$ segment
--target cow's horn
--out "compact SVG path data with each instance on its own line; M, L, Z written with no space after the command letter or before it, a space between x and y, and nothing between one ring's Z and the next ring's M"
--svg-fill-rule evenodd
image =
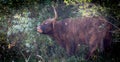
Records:
M58 16L57 17L57 13L56 10L54 6L52 6L54 11L55 16L54 17L53 19L56 20Z

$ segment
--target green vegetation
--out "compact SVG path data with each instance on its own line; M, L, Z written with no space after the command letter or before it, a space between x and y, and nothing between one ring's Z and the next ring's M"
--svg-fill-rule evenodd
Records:
M120 45L119 43L120 41L120 21L119 23L120 17L120 8L120 4L119 0L60 0L62 1L54 0L55 1L47 0L0 0L0 62L39 62L37 61L46 62L119 62L120 60L120 53L115 52L120 50ZM99 16L101 15L106 17L114 26L114 31L112 31L113 35L113 46L111 46L113 49L113 51L107 55L95 53L97 54L89 60L85 60L84 57L84 56L86 53L85 46L81 47L80 50L79 55L77 55L70 57L67 56L65 50L59 46L58 45L56 42L49 37L45 35L39 34L36 29L36 27L46 19L54 16L53 9L51 6L51 5L55 5L56 9L58 13L58 20L61 20L70 17L74 18L77 17L88 17Z

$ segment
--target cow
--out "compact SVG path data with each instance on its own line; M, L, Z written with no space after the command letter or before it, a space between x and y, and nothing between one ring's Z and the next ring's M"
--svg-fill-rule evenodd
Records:
M106 48L108 48L110 46L111 42L111 34L110 32L111 26L105 18L101 16L91 17L81 17L71 18L67 18L63 20L57 21L58 16L56 10L54 6L53 8L55 16L52 18L50 18L44 21L38 26L37 27L37 31L42 34L48 35L54 39L55 39L55 40L59 45L65 49L67 54L70 55L74 55L78 50L78 46L83 45L83 44L87 46L88 46L89 51L87 56L86 54L87 59L88 58L91 57L96 49L98 48L102 51Z

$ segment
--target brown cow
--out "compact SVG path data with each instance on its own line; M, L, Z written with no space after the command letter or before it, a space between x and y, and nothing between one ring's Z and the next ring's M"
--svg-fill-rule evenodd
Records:
M84 17L72 18L68 18L61 21L57 21L56 18L57 20L57 14L55 9L54 7L55 16L54 18L48 19L42 23L42 24L37 27L37 31L40 33L45 34L50 36L57 41L58 44L64 48L65 48L66 52L70 55L72 55L76 53L78 48L78 46L83 44L88 46L89 48L89 52L87 56L89 58L97 48L101 48L99 49L103 50L105 46L107 49L107 46L109 46L111 42L110 41L110 35L111 35L109 31L110 31L111 26L104 17Z

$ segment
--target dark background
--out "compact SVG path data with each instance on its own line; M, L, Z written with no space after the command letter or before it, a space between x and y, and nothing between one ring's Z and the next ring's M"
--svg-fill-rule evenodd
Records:
M37 13L41 11L38 11L44 8L48 8L49 9L45 11L47 12L51 12L52 8L51 7L52 4L55 4L61 7L57 7L58 15L61 17L58 19L63 19L68 17L70 16L67 16L70 12L66 10L70 10L70 7L74 7L70 5L66 6L64 0L0 0L0 62L8 62L14 60L16 61L14 62L24 62L24 60L21 53L16 51L18 51L20 50L25 47L24 46L23 44L22 47L18 46L22 44L22 42L18 42L17 46L13 46L15 47L9 49L8 46L13 43L11 42L15 40L11 39L13 38L17 39L16 38L15 36L19 36L22 38L20 38L16 41L23 41L20 39L24 39L24 33L14 34L9 37L8 37L7 33L8 33L9 26L11 26L12 22L10 21L16 13L18 10L19 14L23 12L24 11L30 11L32 14L29 16L27 17L34 18L37 20L42 19L38 16L40 15ZM84 2L90 1L88 2L93 4L102 6L102 7L106 8L107 15L106 17L114 26L113 25L112 41L113 39L112 46L112 51L107 55L111 57L106 57L105 55L101 55L99 56L105 59L92 59L92 61L103 62L119 62L120 60L120 1L118 0L88 0ZM58 58L60 57L62 57L62 53L65 51L60 52L59 55L58 52L60 50L62 50L61 48L57 46L58 45L53 45L54 44L53 42L52 47L50 44L45 44L47 47L46 48L47 53L44 54L42 52L42 51L38 51L37 53L39 52L39 54L43 55L43 56L48 53L47 57L43 57L44 59L49 60L48 57L54 54L57 56L57 53L59 57L54 59L53 62L60 62ZM71 62L77 61L76 62L81 60L81 61L85 62L85 61L75 57L67 58L65 55L64 61L66 58L66 61ZM37 59L36 61L36 55L35 57L34 55L30 57L32 58L30 62L35 62L40 59ZM43 17L43 20L50 16L50 15L54 13L47 14L43 12L43 15L46 15L46 17ZM22 53L26 54L26 57L29 56L29 53L24 52L28 49L24 49L26 50L22 50L22 52ZM39 49L40 50L41 47L37 47L36 50L30 52L33 53ZM39 45L35 45L33 46L45 45L43 44L45 43L41 43L41 45L38 41ZM62 13L60 12L67 12L65 13L67 14L62 16ZM33 21L36 22L36 25L32 25L34 26L38 25L37 24L38 21ZM50 42L47 40L39 40L42 41L46 41ZM27 10L24 10L24 8L27 8ZM23 34L23 38L20 36ZM43 37L46 38L48 37L44 37L44 35L43 34ZM58 50L56 49L59 48L61 49ZM78 4L77 2L74 4ZM75 2L72 0L71 0L71 1ZM63 7L63 9L60 8ZM37 37L39 38L38 35ZM7 40L10 39L9 41ZM48 62L50 61L45 61ZM69 0L65 0L67 1ZM37 9L36 7L37 5ZM35 29L34 27L33 29ZM22 34L20 35L18 34ZM32 43L34 44L34 42Z

